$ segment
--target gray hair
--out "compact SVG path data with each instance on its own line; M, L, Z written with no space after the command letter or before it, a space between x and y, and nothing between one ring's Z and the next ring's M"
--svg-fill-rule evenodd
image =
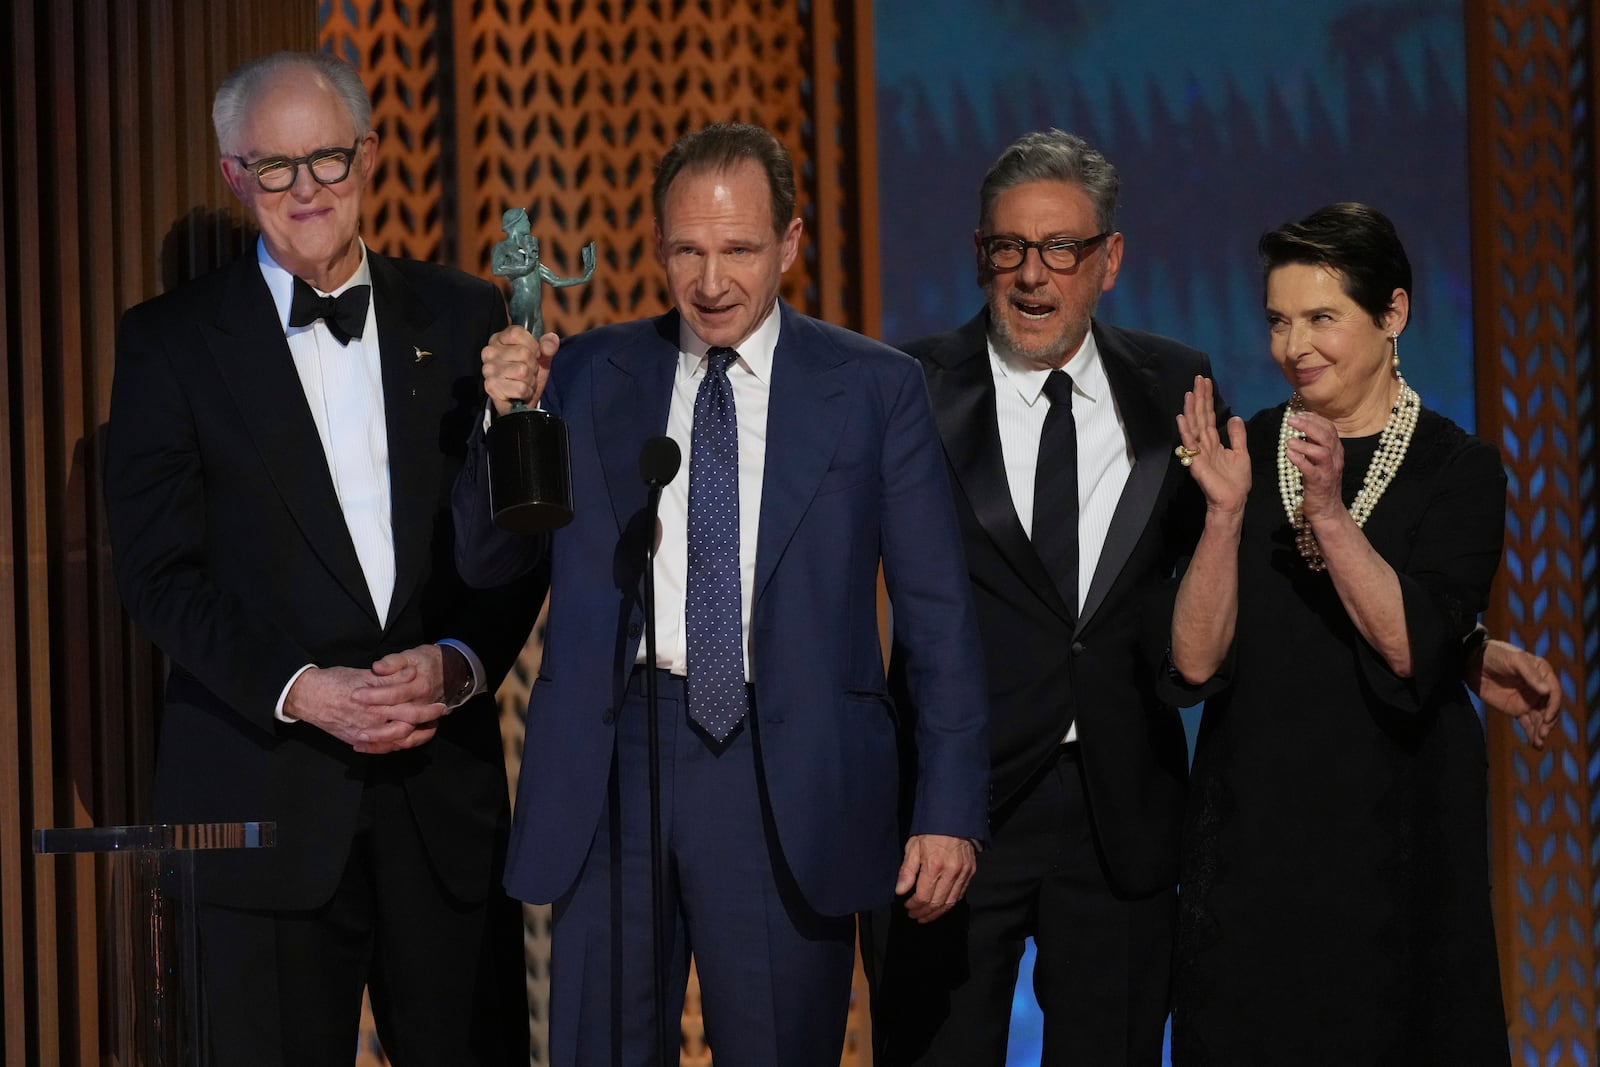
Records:
M1104 156L1081 137L1055 128L1027 134L1006 148L987 172L980 189L980 227L987 223L995 200L1005 190L1034 181L1054 181L1078 185L1087 194L1093 206L1099 231L1110 232L1115 229L1120 183L1116 169Z
M212 119L221 152L232 155L237 146L237 139L253 98L261 88L282 72L299 69L314 78L320 78L340 99L352 119L357 141L371 130L371 103L366 89L355 70L347 63L331 54L281 51L245 63L230 73L215 93L212 110Z

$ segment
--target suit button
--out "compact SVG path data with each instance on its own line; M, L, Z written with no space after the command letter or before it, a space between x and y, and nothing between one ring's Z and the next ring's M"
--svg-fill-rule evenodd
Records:
M1070 651L1073 656L1080 656L1084 651L1084 647L1082 643L1075 640L1070 647Z
M608 709L603 713L602 718L603 724L609 726L614 724L616 716L614 710Z
M642 632L642 627L640 621L631 621L628 627L628 636L631 638L639 637Z

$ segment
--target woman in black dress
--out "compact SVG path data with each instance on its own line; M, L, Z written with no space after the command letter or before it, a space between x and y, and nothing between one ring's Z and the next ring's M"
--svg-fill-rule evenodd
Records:
M1365 205L1337 203L1261 239L1271 353L1294 392L1286 404L1228 425L1226 445L1216 431L1211 383L1198 379L1179 419L1181 453L1208 501L1204 532L1179 588L1170 637L1173 681L1207 700L1195 757L1184 847L1174 1001L1173 1062L1183 1065L1506 1065L1509 1061L1489 897L1483 732L1462 685L1464 642L1485 604L1503 544L1505 477L1496 450L1421 405L1400 374L1397 350L1409 315L1410 265L1389 219Z

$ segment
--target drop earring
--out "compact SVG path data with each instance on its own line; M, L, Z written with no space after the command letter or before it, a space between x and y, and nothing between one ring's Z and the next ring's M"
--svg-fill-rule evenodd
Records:
M1391 343L1392 368L1395 375L1399 376L1400 360L1398 353L1398 332L1390 332L1389 339Z

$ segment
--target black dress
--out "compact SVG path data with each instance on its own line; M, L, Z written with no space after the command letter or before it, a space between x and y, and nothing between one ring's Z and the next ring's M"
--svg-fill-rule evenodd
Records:
M1365 525L1367 539L1399 575L1415 671L1409 680L1397 677L1356 632L1327 574L1312 572L1298 553L1279 495L1275 462L1282 407L1258 414L1248 426L1253 478L1241 539L1237 635L1227 663L1202 690L1207 699L1195 756L1185 834L1174 994L1173 1059L1177 1065L1506 1065L1509 1060L1490 907L1486 814L1486 756L1482 728L1461 683L1463 641L1485 604L1503 540L1505 477L1496 451L1437 414L1423 411L1401 469ZM1345 440L1345 501L1352 502L1377 442L1375 437Z

